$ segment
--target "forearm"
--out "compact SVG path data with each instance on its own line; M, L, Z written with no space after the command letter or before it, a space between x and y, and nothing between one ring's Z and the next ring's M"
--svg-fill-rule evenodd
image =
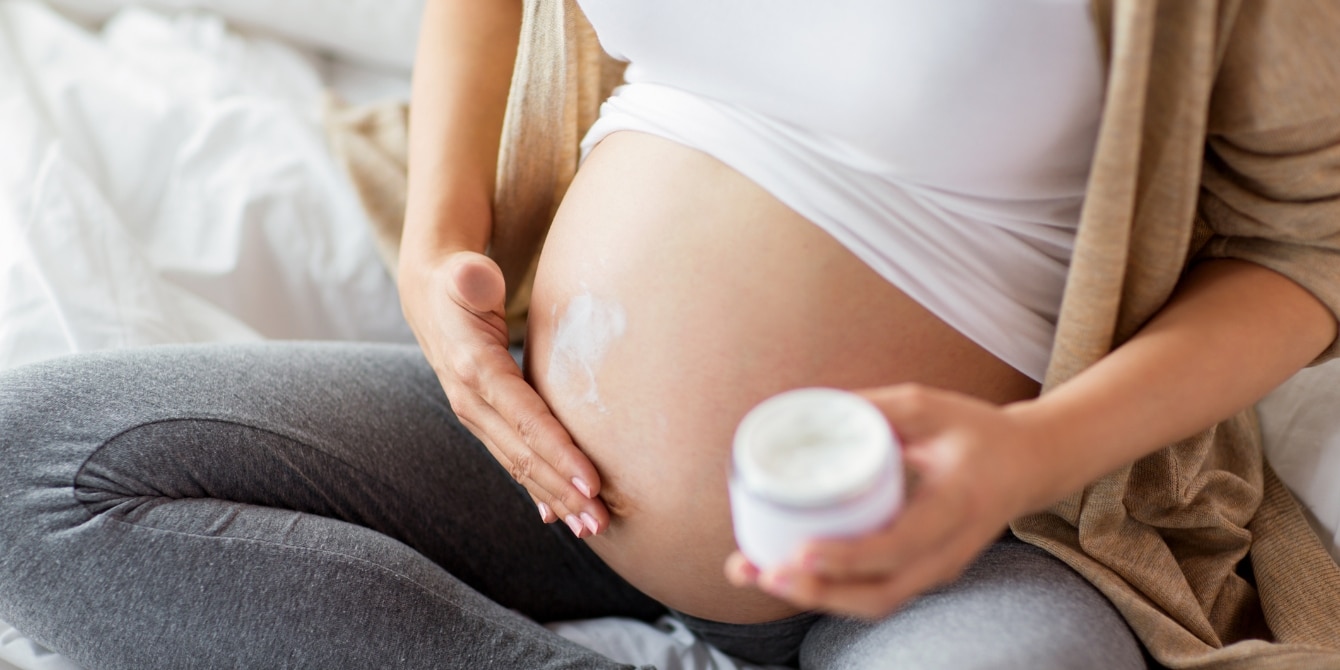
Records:
M500 139L521 25L521 0L430 0L425 6L412 90L408 200L401 254L401 272L455 250L485 251L491 232L491 209Z
M1037 438L1031 457L1050 472L1031 507L1043 508L1114 469L1227 418L1249 406L1318 355L1336 336L1335 318L1315 297L1287 278L1260 266L1238 261L1213 261L1194 268L1170 301L1137 335L1087 370L1038 399L1010 406L1007 410Z

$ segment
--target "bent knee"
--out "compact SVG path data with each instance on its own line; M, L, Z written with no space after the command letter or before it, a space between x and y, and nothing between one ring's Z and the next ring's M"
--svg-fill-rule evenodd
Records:
M888 619L873 623L828 619L817 625L803 648L802 666L822 669L847 670L892 667L934 668L943 670L1062 668L1104 668L1131 670L1146 668L1141 646L1122 617L1105 597L1073 570L1041 550L1010 538L993 546L955 583L918 599Z
M125 417L124 412L110 411L98 401L99 395L83 375L84 364L74 357L24 367L0 373L0 539L8 542L23 541L35 533L49 532L70 523L69 513L87 517L75 495L77 473Z

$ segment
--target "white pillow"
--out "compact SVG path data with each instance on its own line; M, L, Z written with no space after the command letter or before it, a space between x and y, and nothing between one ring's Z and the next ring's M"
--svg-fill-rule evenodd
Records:
M216 13L239 26L269 31L304 45L320 49L350 60L407 70L412 67L420 18L425 0L238 0L46 0L52 5L76 17L91 21L103 21L124 7L139 5L167 11L196 9Z
M1340 562L1340 359L1300 372L1260 402L1257 407L1263 433L1265 454L1274 470L1309 512L1309 520L1336 560Z

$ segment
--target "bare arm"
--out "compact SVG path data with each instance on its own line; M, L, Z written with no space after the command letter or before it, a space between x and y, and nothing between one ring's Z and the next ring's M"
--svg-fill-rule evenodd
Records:
M1329 310L1306 290L1271 270L1244 261L1223 260L1206 262L1192 271L1168 305L1130 341L1069 382L1041 398L1008 409L1039 435L1036 458L1056 462L1058 475L1028 507L1038 510L1083 487L1086 483L1177 440L1222 421L1256 402L1323 351L1336 338L1336 322Z
M426 4L413 82L408 201L399 265L400 294L405 315L459 419L532 495L540 518L547 523L562 519L579 538L600 532L608 525L608 512L598 497L600 482L595 469L522 374L508 351L504 278L497 264L485 256L492 231L492 205L500 141L522 22L521 0L431 0Z
M400 269L412 275L431 262L459 249L484 253L491 233L491 208L501 131L518 43L521 20L521 0L430 0L425 7L413 79L408 201Z

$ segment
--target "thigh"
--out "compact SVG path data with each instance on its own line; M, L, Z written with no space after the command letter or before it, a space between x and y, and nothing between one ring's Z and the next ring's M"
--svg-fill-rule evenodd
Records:
M844 670L898 668L965 670L1093 668L1144 670L1143 650L1118 612L1094 587L1063 563L1039 549L1010 537L995 544L953 585L919 598L891 617L876 623L829 617L814 625L802 646L801 667L805 670Z
M0 384L0 483L7 492L6 508L26 517L24 534L51 534L89 518L108 517L179 533L273 541L289 525L296 534L310 515L365 527L405 544L489 598L541 620L620 613L654 617L656 606L621 580L563 528L543 525L528 497L453 416L431 368L413 346L302 343L231 346L168 347L76 357L6 373ZM281 510L261 526L256 509Z

